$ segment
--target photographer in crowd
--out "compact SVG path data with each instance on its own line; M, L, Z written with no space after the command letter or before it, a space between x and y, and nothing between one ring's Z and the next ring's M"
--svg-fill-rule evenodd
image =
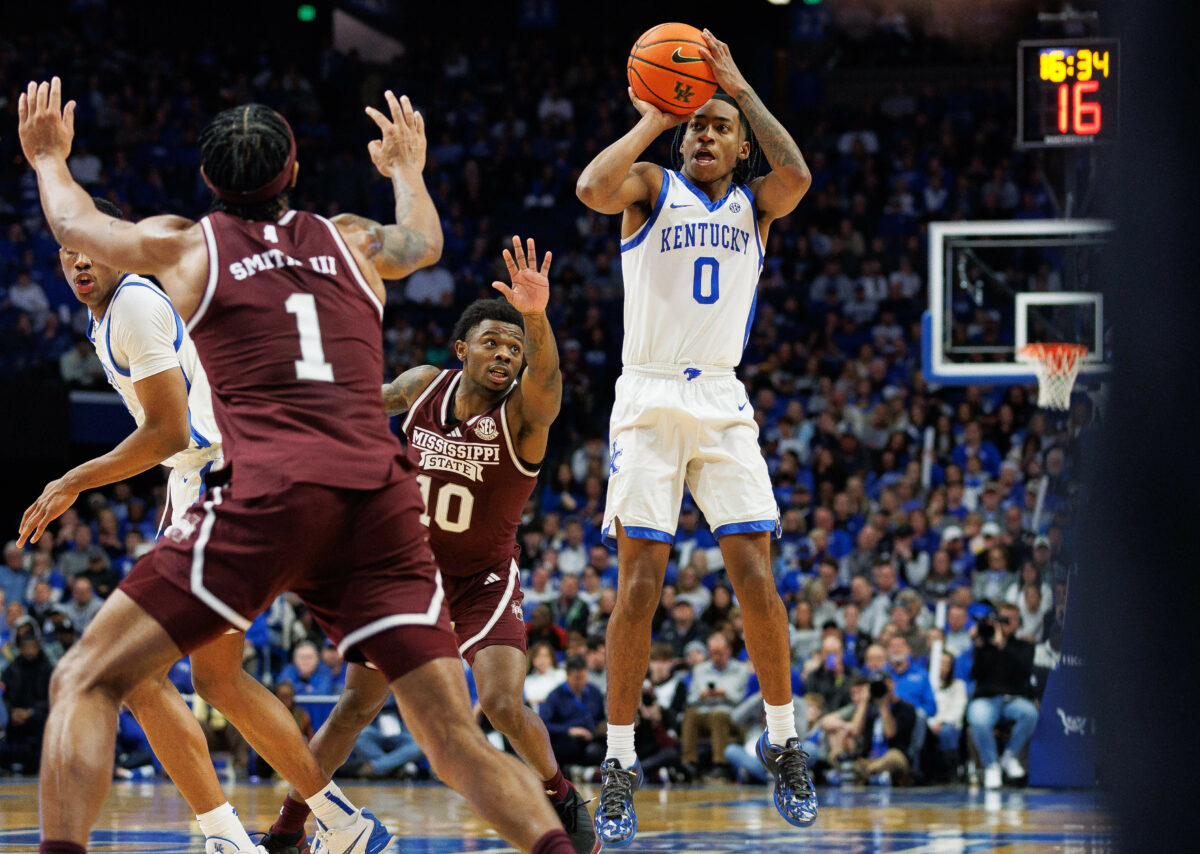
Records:
M851 722L851 729L859 735L860 757L854 763L855 780L860 783L872 782L887 784L904 778L910 770L908 754L917 720L917 713L914 706L896 695L894 678L886 671L870 678L868 696L860 701Z
M1015 637L1020 624L1020 614L1017 605L1005 604L999 608L997 615L983 619L978 626L971 677L976 683L975 694L967 709L967 719L971 737L984 770L984 786L990 790L1002 786L1002 773L1013 779L1023 778L1026 772L1018 757L1033 735L1038 721L1038 710L1031 700L1034 646ZM994 728L1000 720L1012 720L1013 728L1003 755L997 758L997 746Z

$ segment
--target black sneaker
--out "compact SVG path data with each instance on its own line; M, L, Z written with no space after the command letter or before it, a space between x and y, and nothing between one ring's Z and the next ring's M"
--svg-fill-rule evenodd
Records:
M573 785L568 796L562 803L552 803L564 829L570 837L577 854L591 854L595 846L596 839L594 826L585 801Z
M310 848L309 843L303 830L292 834L281 834L272 830L262 834L257 843L270 854L310 854Z
M789 738L782 749L769 742L768 733L764 731L757 744L757 756L775 782L774 800L777 810L786 821L796 826L809 826L815 822L818 808L817 799L807 769L808 754L801 748L799 738Z

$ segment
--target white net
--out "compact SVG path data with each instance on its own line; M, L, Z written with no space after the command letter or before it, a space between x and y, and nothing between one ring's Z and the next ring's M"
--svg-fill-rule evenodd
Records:
M1021 349L1021 355L1032 361L1039 384L1038 406L1043 408L1062 410L1069 410L1071 394L1083 358L1089 352L1086 346L1071 344L1031 344Z

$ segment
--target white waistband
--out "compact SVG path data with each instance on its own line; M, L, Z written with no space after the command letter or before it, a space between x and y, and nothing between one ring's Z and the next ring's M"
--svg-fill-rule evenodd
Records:
M735 376L734 368L687 363L674 364L670 363L645 363L637 365L625 365L622 372L646 376L677 379L688 381L731 378Z

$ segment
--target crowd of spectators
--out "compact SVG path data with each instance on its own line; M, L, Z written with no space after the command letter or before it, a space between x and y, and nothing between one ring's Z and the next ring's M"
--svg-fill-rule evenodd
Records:
M790 619L797 718L811 753L830 780L849 775L880 781L958 775L971 760L998 786L997 767L1017 779L1035 705L1060 649L1081 443L1094 418L1087 399L1059 419L1035 409L1028 388L932 388L919 374L919 316L925 305L927 222L1049 215L1038 162L1013 151L1013 92L994 85L976 87L957 78L947 83L880 88L880 97L852 110L830 107L809 83L786 93L778 112L799 141L812 170L813 185L797 212L772 224L753 325L740 372L750 394L783 525L772 559ZM292 205L330 215L345 209L388 220L390 186L375 177L362 148L369 130L360 105L380 102L384 86L408 93L425 115L430 139L426 179L442 217L446 250L437 266L390 285L384 335L389 374L423 363L452 364L449 331L464 303L489 291L505 235L527 233L555 253L549 313L563 357L564 403L539 485L518 533L531 655L526 700L543 715L564 765L586 777L603 752L604 629L615 602L616 561L599 540L609 462L605 426L621 361L619 218L598 216L575 201L573 187L581 167L632 123L619 44L578 50L539 38L509 47L487 37L453 44L418 36L392 67L377 67L327 48L303 65L208 39L132 51L126 34L100 29L87 59L62 42L24 34L0 43L0 119L15 127L16 94L25 80L57 73L79 105L71 167L77 179L136 218L165 211L201 215L209 198L197 174L196 132L220 108L255 99L286 112L297 135L302 169ZM737 601L725 577L720 550L698 509L686 497L655 625L655 641L639 714L638 750L652 779L754 776L752 741L762 724ZM33 768L45 714L48 673L156 533L162 490L140 494L122 483L82 499L33 547L7 546L0 572L2 674L0 764ZM83 335L88 319L57 270L57 247L41 219L32 171L21 168L14 133L0 138L0 372L85 388L102 386L103 374ZM247 666L291 703L303 728L306 696L338 693L345 667L298 604L282 596L247 637ZM415 758L392 709L363 739L362 773L411 773ZM200 703L196 711L214 743L247 762L219 715ZM1015 722L1002 757L991 729L1004 716ZM146 765L134 732L123 742L134 769ZM667 164L671 145L663 138L645 156Z

